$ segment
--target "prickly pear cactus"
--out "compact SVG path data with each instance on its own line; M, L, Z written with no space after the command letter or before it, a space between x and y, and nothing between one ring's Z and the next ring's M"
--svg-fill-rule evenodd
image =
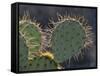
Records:
M92 46L93 41L91 37L94 37L92 36L91 27L85 22L84 22L85 20L80 17L76 17L76 16L71 18L70 16L65 16L63 19L62 15L58 20L60 21L56 22L52 22L51 25L52 23L54 27L50 27L48 24L49 27L43 31L43 29L41 29L38 23L34 22L29 19L28 20L26 15L24 18L25 19L20 20L19 23L19 46L20 44L19 49L19 68L20 66L19 70L22 71L29 71L44 70L61 69L63 69L63 67L59 64L62 63L66 60L70 60L72 57L76 57L80 54L82 49L85 48Z
M20 49L19 54L19 70L22 71L30 71L43 70L50 70L59 68L58 64L53 60L54 59L50 57L46 54L48 53L38 53L41 55L36 56L33 58L29 60L28 57L28 49L24 43L24 39L20 36L19 37L19 43L20 41L19 45L20 43L19 51Z
M60 63L67 59L69 59L76 54L79 53L80 49L83 48L85 40L85 32L80 23L76 21L72 20L66 20L64 21L55 23L54 25L55 27L53 33L52 32L51 43L52 51L55 57L55 60L59 62Z
M19 21L19 31L20 35L24 38L24 41L26 45L28 48L28 54L29 56L27 57L32 58L32 53L39 50L39 49L41 45L41 35L39 27L38 28L39 25L29 20L23 20Z
M19 64L20 62L19 69L21 71L28 71L43 70L55 69L59 68L58 64L53 60L54 58L52 53L51 55L51 53L47 51L43 52L41 51L41 47L43 50L44 46L44 42L45 38L44 34L41 30L39 26L40 25L36 23L31 21L30 19L23 19L19 21L19 35L20 33L19 38L19 43L20 47L19 51L20 49L19 53L20 57L19 55ZM43 42L42 44L40 43ZM42 42L41 40L42 38Z

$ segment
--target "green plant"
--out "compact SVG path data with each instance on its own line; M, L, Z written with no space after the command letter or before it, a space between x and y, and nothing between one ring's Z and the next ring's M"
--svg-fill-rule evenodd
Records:
M23 71L24 69L25 71L25 68L28 64L28 49L24 43L24 39L20 36L19 37L19 46L20 44L19 48L20 52L19 50L19 70Z
M22 71L32 71L41 70L45 70L58 69L59 67L59 66L53 59L53 57L51 60L51 56L50 58L48 53L50 52L47 53L37 52L36 56L34 53L35 57L31 58L33 59L28 59L28 49L26 45L24 44L24 40L20 35L19 38L19 43L20 41L19 46L20 44L19 48L20 52L19 50L19 70Z
M65 59L69 59L70 58L75 54L79 52L81 48L83 48L85 40L84 37L85 39L85 33L83 29L79 23L80 22L78 22L71 20L66 20L63 22L55 25L57 26L55 30L53 32L51 40L52 48L52 52L54 53L55 59L59 62L61 62L65 60Z
M61 17L63 16L59 16L58 20L60 21L57 22L51 21L52 25L53 23L54 28L50 28L51 35L50 38L50 47L53 49L51 50L54 56L56 61L59 63L61 63L65 61L65 60L69 60L69 62L71 58L74 57L78 58L78 55L81 54L81 50L84 48L89 47L87 46L91 46L93 40L90 37L92 33L91 31L91 27L87 24L84 18L85 17L81 17L75 16L76 17L67 16Z
M27 68L29 71L42 70L50 70L57 69L57 65L58 66L56 62L55 61L44 56L37 56L33 58L34 59L29 61L29 66L28 64Z
M28 54L30 56L28 56L30 60L33 56L32 55L32 53L40 50L41 44L41 29L39 28L39 24L31 21L30 19L26 19L26 20L23 19L19 21L19 31L20 35L24 38L24 42L28 48Z
M40 28L38 23L34 22L29 19L28 20L26 15L26 18L19 21L19 35L20 33L19 38L19 45L20 45L19 49L20 47L19 51L20 49L19 54L19 70L24 71L28 71L26 70L30 71L39 70L44 70L55 69L59 68L59 65L52 59L54 58L52 54L50 53L51 52L40 50L44 48L44 44L43 43L45 39L44 37L46 34L41 31L41 28Z
M49 24L49 28L45 29L44 33L42 30L44 29L41 29L39 24L33 21L31 21L31 19L26 16L24 18L19 21L19 35L20 33L19 40L20 50L19 54L20 56L19 60L20 64L20 70L23 71L31 71L40 70L63 69L63 67L59 64L67 60L71 61L69 60L73 57L75 57L77 58L80 53L81 55L81 51L84 47L85 48L92 46L93 42L92 37L93 39L93 35L91 29L91 28L88 24L83 17L79 17L75 16L76 17L65 16L63 17L61 16L57 19L60 21L56 22L51 21L53 22L50 24L53 24L54 28L50 27L50 25ZM46 48L48 47L52 49L51 50L47 50Z

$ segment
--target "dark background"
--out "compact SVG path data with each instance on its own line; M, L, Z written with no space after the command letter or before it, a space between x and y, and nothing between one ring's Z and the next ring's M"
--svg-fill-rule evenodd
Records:
M49 22L50 24L49 19L52 18L53 18L54 21L57 21L57 13L61 14L62 16L70 14L70 15L79 16L84 16L86 20L88 20L89 25L92 26L94 35L95 35L95 38L96 38L97 25L96 21L97 23L97 10L96 8L84 7L74 7L70 6L72 7L68 6L52 6L46 5L48 6L44 5L30 5L26 4L28 5L20 5L19 8L19 16L21 17L23 16L25 11L29 11L29 12L31 19L35 18L34 19L38 21L36 22L42 23L40 24L44 26L41 28L46 28L48 25ZM94 46L93 48L83 49L84 56L83 58L79 57L79 61L75 61L72 57L70 64L69 65L68 61L66 61L60 64L62 65L67 69L82 68L89 68L96 67L96 39L93 40L95 41Z

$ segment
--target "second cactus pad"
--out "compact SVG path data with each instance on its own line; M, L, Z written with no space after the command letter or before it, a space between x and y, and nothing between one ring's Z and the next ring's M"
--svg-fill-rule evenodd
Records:
M83 48L85 40L85 33L84 29L83 29L81 24L79 22L72 20L64 20L66 21L56 23L55 26L56 27L53 32L52 34L51 41L51 45L52 51L55 57L55 60L59 62L60 63L68 59L69 59L79 52L80 52L81 48Z
M32 54L34 51L38 51L40 49L41 43L41 34L39 30L39 27L35 24L37 23L31 22L27 20L26 21L22 20L21 22L20 20L19 26L19 30L20 34L24 39L26 41L24 41L26 45L28 48L29 58L32 58Z

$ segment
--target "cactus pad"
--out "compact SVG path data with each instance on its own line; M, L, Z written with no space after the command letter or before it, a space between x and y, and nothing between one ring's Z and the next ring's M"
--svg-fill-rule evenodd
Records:
M19 48L20 52L19 50L19 70L24 71L22 70L26 70L24 69L28 64L28 49L24 43L24 39L20 36L19 37L19 46L20 44Z
M48 70L57 69L58 64L52 59L49 57L47 57L49 56L45 54L47 53L40 53L40 55L33 58L29 60L28 57L28 49L26 45L24 44L24 40L21 35L20 37L19 35L19 43L20 41L19 46L20 44L19 51L20 49L19 54L19 70L22 71L30 71L43 70ZM37 51L37 53L38 53L38 52ZM48 53L49 53L49 52L48 51Z
M32 58L32 52L37 51L39 50L41 43L41 34L38 27L37 28L37 24L33 22L26 20L27 21L23 20L19 22L19 31L20 35L24 38L24 41L26 45L28 48L29 58Z
M29 62L28 70L31 70L29 71L34 70L32 71L37 70L48 70L57 69L57 65L55 61L53 60L51 60L46 57L35 57L34 59Z
M46 70L50 70L57 69L57 63L53 60L48 59L47 57L43 57L42 55L42 57L38 56L36 57L34 57L33 60L29 60L28 65L25 67L23 68L29 71L33 71Z
M52 34L51 41L51 43L52 51L55 57L55 61L56 60L59 62L63 62L65 60L70 58L74 55L79 52L81 48L83 48L85 40L85 32L80 23L76 21L70 20L65 20L65 21L58 23L55 24L56 29L55 27L54 30Z

